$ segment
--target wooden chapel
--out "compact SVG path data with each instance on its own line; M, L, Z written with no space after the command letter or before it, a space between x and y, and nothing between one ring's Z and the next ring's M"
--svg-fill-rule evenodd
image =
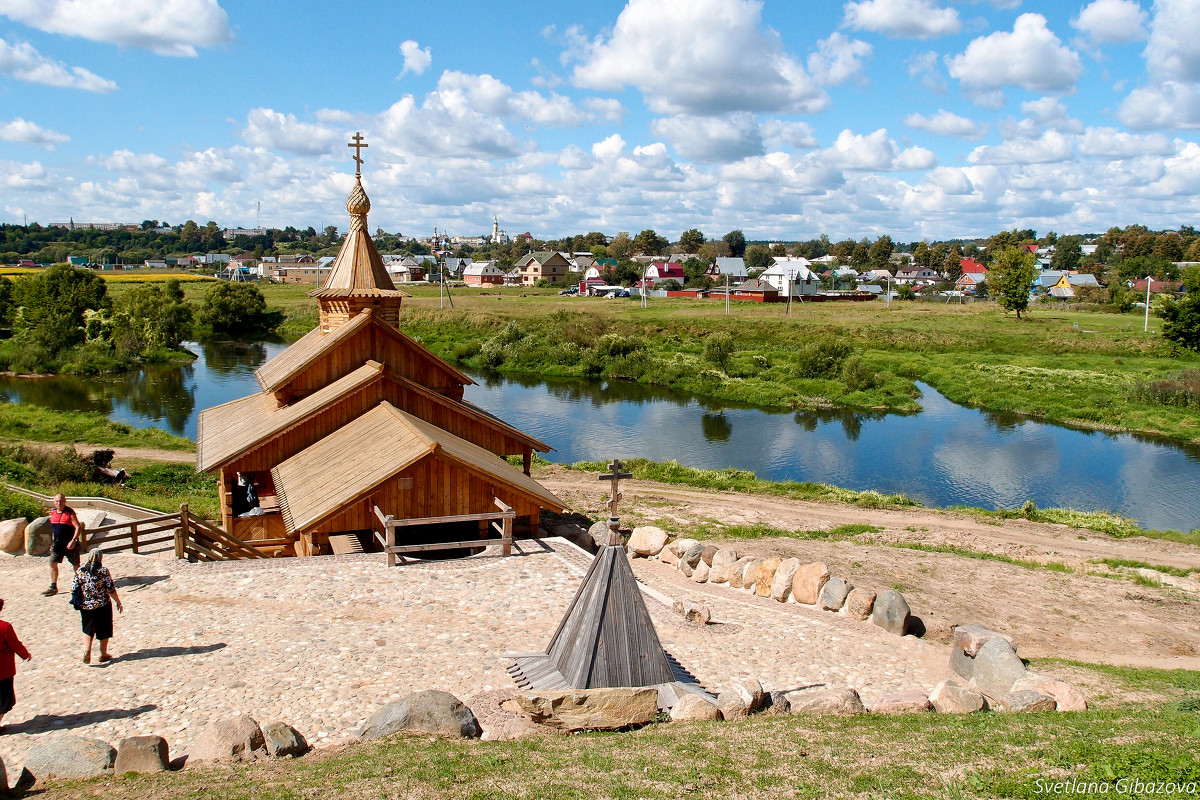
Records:
M319 325L255 372L261 392L201 412L197 436L197 471L218 473L222 525L229 534L267 553L306 556L338 551L350 541L367 550L380 549L389 534L412 550L483 537L500 508L516 530L536 531L542 508L561 513L565 504L529 476L533 451L548 452L551 447L463 399L463 387L474 381L399 330L399 309L406 294L396 289L366 227L370 203L361 183L361 136L355 135L356 180L346 204L351 226L324 285L309 293L319 304ZM522 456L524 470L507 463L506 456ZM248 507L246 486L252 486L256 506Z

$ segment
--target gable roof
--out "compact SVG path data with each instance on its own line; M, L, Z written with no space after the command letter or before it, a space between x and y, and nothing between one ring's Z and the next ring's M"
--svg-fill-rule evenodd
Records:
M742 292L766 292L778 294L780 290L776 287L765 281L758 279L753 279L743 282L730 290L735 293Z
M971 258L962 258L960 262L961 272L966 273L985 273L987 270L981 263Z
M436 356L414 340L376 317L370 309L365 309L344 325L325 331L319 327L315 328L284 351L257 369L255 376L263 390L274 391L286 384L323 356L367 326L374 324L378 330L408 346L420 357L435 364L462 385L475 384L474 380Z
M566 506L555 495L495 454L402 411L385 401L333 433L276 466L272 472L286 529L291 533L314 526L427 456L435 455L455 461L472 471L504 484L554 510L560 511Z

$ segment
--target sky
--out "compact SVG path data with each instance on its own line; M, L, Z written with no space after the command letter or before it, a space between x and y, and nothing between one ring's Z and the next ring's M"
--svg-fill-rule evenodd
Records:
M1200 0L1033 2L1026 0L790 0L595 0L584 4L361 0L353 4L292 0L0 0L0 222L216 222L223 227L348 227L344 203L353 182L352 133L365 137L363 183L372 201L369 226L407 235L488 234L495 215L505 231L549 239L578 233L653 230L672 239L692 227L715 239L738 227L749 237L790 240L890 235L899 242L988 234L1011 227L1079 234L1137 223L1161 230L1200 221Z

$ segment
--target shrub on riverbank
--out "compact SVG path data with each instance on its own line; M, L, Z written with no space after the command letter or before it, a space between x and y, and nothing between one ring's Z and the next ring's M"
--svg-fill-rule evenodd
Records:
M23 518L27 520L32 520L46 512L39 501L27 495L7 489L6 487L0 486L0 520Z
M0 437L16 440L52 443L71 443L78 442L112 447L153 448L179 451L183 454L194 452L195 443L183 437L174 436L157 428L137 428L110 420L100 413L59 411L28 404L0 403Z

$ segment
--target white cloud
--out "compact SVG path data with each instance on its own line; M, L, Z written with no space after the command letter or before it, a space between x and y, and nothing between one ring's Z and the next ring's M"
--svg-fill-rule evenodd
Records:
M968 157L968 161L973 164L1042 164L1066 161L1072 158L1074 150L1072 137L1055 130L1050 130L1035 138L1012 139L1001 144L977 147Z
M651 133L666 138L683 158L704 163L726 163L764 153L764 146L760 128L753 114L746 112L736 112L722 117L706 117L678 116L654 120L650 127Z
M1149 80L1146 86L1133 90L1120 106L1119 117L1128 127L1140 129L1200 128L1200 53L1194 43L1200 39L1200 15L1193 0L1156 0L1149 41L1144 52Z
M863 61L872 55L872 47L868 43L846 37L839 32L834 32L831 36L817 42L817 50L808 57L808 69L814 79L823 85L830 86L841 84L861 74L864 65Z
M848 2L845 7L843 26L859 30L865 30L897 37L931 38L958 33L962 28L957 9L939 7L933 0L865 0L861 2Z
M1120 120L1130 127L1139 130L1166 129L1200 129L1200 85L1175 81L1165 81L1159 84L1136 89L1122 102L1119 112Z
M1081 133L1084 128L1082 122L1070 116L1067 108L1059 99L1048 96L1021 103L1021 110L1029 117L1015 127L1021 132L1016 134L1008 132L1013 129L1004 125L1006 138L1013 138L1017 136L1033 136L1042 128L1053 128L1066 132Z
M1149 15L1139 3L1134 0L1095 0L1082 9L1077 17L1071 19L1070 24L1091 41L1097 43L1119 43L1143 40L1147 35L1145 24Z
M946 82L939 71L939 65L940 61L938 53L934 51L927 51L913 56L906 62L909 78L919 78L924 85L936 94L943 94L947 88Z
M72 88L101 93L107 93L117 89L117 84L111 80L105 79L81 67L71 67L43 56L30 44L23 42L9 43L0 37L0 73L10 74L19 80L63 88Z
M403 56L403 67L401 75L412 73L418 75L422 74L427 71L432 62L431 47L421 48L419 43L413 40L406 40L400 44L399 49Z
M1109 127L1098 128L1088 127L1079 141L1078 150L1081 156L1115 159L1124 159L1147 155L1172 155L1176 149L1167 136L1160 134L1139 135Z
M720 114L738 111L789 113L817 111L827 106L828 97L798 61L784 51L779 33L761 25L761 3L744 0L630 0L619 16L612 35L578 43L570 52L583 54L573 73L573 81L578 87L614 91L633 85L642 92L650 109L656 114Z
M772 151L777 151L786 147L801 150L816 148L818 143L811 126L803 122L786 122L775 119L769 119L762 124L761 129L765 146Z
M977 94L988 104L995 104L994 93L1006 87L1020 87L1031 91L1064 93L1072 92L1083 68L1078 54L1063 44L1054 33L1047 28L1045 18L1040 14L1026 13L1017 18L1012 32L1001 31L973 40L962 54L947 57L946 62L951 76L957 79L968 94Z
M197 46L212 46L232 39L227 16L216 0L69 0L0 0L0 14L39 30L101 42L147 49L160 55L195 57Z
M247 126L241 131L241 138L250 145L302 155L319 155L328 153L340 142L341 136L339 132L325 126L299 121L293 114L283 114L268 108L254 108L247 114Z
M888 138L886 129L880 129L868 135L858 135L847 129L841 132L832 146L823 152L829 164L848 170L918 170L931 168L938 163L933 153L921 147L911 147L901 151L893 140Z
M0 141L39 145L52 149L56 145L68 142L70 137L59 132L43 128L34 123L19 117L7 123L0 126Z
M904 124L909 127L943 136L950 136L968 139L979 139L987 132L987 126L945 110L940 109L937 113L927 116L917 113L911 114L905 117Z
M565 96L554 93L546 95L533 91L515 91L510 86L488 74L475 75L454 71L445 71L439 80L436 91L430 94L426 103L439 105L458 114L473 110L489 116L522 120L546 127L572 127L599 120L608 121L619 120L623 110L618 100L603 98L590 98L582 110Z

